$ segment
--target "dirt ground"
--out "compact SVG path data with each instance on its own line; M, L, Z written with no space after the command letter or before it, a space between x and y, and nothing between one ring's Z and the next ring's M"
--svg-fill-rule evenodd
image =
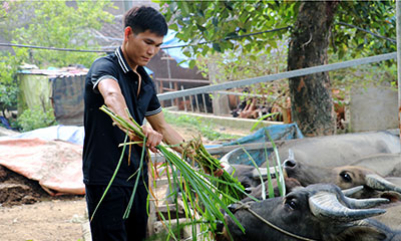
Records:
M85 214L85 202L83 197L66 197L39 201L33 204L16 205L11 207L0 207L0 234L1 240L14 241L22 240L49 241L74 241L83 240L83 225L86 221Z
M44 191L36 181L30 180L1 166L0 168L0 241L25 241L29 240L36 241L85 241L88 236L86 206L84 196L65 196L53 197ZM191 129L176 126L175 129L186 139L190 139L198 134ZM216 130L227 133L240 135L244 136L248 134L247 131L227 129L217 126ZM219 142L212 142L204 139L204 144L216 144Z
M55 240L62 241L74 241L83 240L83 225L86 221L85 214L86 216L85 201L83 196L65 196L53 197L44 191L36 181L32 181L5 168L0 166L0 234L1 240L8 241L30 240L39 241L51 241Z

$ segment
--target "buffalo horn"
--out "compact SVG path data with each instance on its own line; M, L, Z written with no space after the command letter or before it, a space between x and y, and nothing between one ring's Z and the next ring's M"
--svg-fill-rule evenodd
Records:
M220 164L224 165L223 166L223 169L230 174L232 174L234 170L233 168L228 161L228 160L224 155L222 159L220 159Z
M392 183L388 181L382 177L376 174L367 174L365 178L367 186L373 189L381 191L394 191L400 193L401 193L401 188L396 186Z
M377 198L361 199L357 199L346 197L344 197L345 200L349 207L356 209L361 209L374 207L381 204L388 203L389 203L389 200L385 198Z
M355 187L343 190L342 191L342 192L344 195L349 197L350 196L362 190L363 188L363 186L357 186Z
M351 209L345 206L339 202L335 194L327 192L319 192L309 198L309 204L311 212L318 218L326 218L333 219L339 221L343 221L347 222L360 220L366 218L379 215L385 213L385 210L379 209Z

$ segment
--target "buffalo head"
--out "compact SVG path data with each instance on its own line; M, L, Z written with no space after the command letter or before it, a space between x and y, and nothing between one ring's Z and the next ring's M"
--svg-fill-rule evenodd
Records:
M359 200L346 198L337 186L330 184L317 184L306 187L300 187L289 193L284 197L269 199L259 202L251 202L231 205L230 209L245 230L245 232L242 231L230 216L226 215L228 231L225 227L223 233L228 240L248 240L259 241L279 240L283 241L290 240L300 240L298 237L307 238L303 240L325 240L329 241L342 240L383 240L387 237L385 233L377 227L369 225L364 219L385 213L383 209L368 209L366 208L388 201L387 199L373 199Z
M382 195L392 195L396 200L401 192L401 188L383 178L374 171L367 168L356 166L344 166L331 168L327 168L310 165L306 163L300 162L293 159L287 159L283 164L284 169L288 177L297 179L301 184L303 186L307 186L311 184L322 183L332 183L338 186L342 189L346 189L358 186L364 186L361 192L357 193L354 197L361 198L378 197Z

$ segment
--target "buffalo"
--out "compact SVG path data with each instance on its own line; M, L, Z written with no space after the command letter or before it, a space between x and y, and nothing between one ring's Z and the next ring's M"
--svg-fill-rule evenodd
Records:
M256 168L252 166L246 165L236 164L232 164L229 169L225 167L226 171L227 171L241 183L245 189L245 191L249 193L254 188L260 185L261 181L256 172Z
M258 202L253 202L233 204L229 208L244 229L244 233L236 223L229 215L225 215L226 219L226 226L222 227L222 232L216 236L216 240L230 240L239 241L246 240L261 241L278 240L282 241L299 240L322 240L329 241L352 240L358 241L367 240L401 240L401 232L392 230L382 223L369 218L385 213L386 210L370 208L389 201L386 199L358 199L348 198L342 193L340 188L333 184L316 184L305 187L300 187L295 189L284 197L279 197L265 200Z
M366 157L381 154L393 154L400 153L401 149L399 137L388 131L383 131L381 132L373 132L357 133L315 137L311 137L300 139L289 140L282 143L277 143L277 146L280 160L284 160L288 155L289 150L292 150L299 161L317 166L328 167L335 167L347 165ZM258 151L264 152L263 148Z
M308 164L303 162L297 161L293 158L286 160L283 164L284 170L289 178L293 178L298 180L302 186L307 186L311 184L324 183L334 183L342 189L346 189L363 185L365 188L354 197L361 198L375 197L382 195L390 195L390 192L395 192L401 194L401 188L386 179L371 169L359 166L343 166L331 168L316 166Z
M242 149L234 149L234 150L224 155L220 160L220 162L223 166L226 171L234 177L238 179L238 180L244 187L246 192L249 193L256 187L261 184L263 180L267 179L267 168L261 168L260 167L258 171L254 166L241 164L231 164L230 161L236 155L238 150ZM270 171L271 174L274 178L274 168L271 168Z
M385 177L393 176L394 177L401 177L401 153L377 153L379 154L369 155L365 156L357 160L350 163L349 165L355 166L359 166L369 168L374 170L381 175Z
M249 195L242 200L241 201L245 202L254 200L255 199L260 199L258 200L269 198L268 187L269 183L266 181L264 182L265 194L264 198L262 192L263 187L260 183L258 186L251 189ZM290 178L286 177L285 179L284 177L285 188L286 192L290 192L295 188L301 186L302 186L298 180L293 178ZM271 184L273 188L273 193L274 197L277 197L281 195L276 178L273 178Z

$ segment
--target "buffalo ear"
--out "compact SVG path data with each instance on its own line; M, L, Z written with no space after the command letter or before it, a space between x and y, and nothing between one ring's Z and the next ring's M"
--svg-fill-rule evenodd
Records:
M343 232L338 235L338 240L345 241L370 241L385 240L387 237L386 233L374 227L370 226L355 226L348 228Z

